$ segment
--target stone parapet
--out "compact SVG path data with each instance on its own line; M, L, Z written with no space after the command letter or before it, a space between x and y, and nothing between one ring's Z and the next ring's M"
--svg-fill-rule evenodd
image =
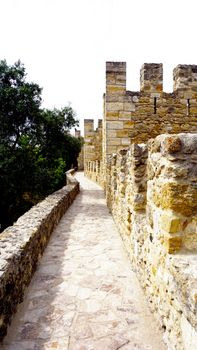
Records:
M175 91L176 91L187 98L197 98L197 65L179 65L173 70L174 90Z
M157 64L153 63L149 64L145 63L141 68L140 75L140 83L141 91L156 92L156 93L159 92L163 91L163 65L161 64Z
M134 144L130 147L110 156L107 163L106 182L106 196L108 205L117 225L130 258L148 298L151 307L165 332L165 340L170 350L196 350L197 334L197 277L196 273L197 253L197 140L197 134L185 134L171 135L167 134L159 136L145 144Z
M13 314L16 310L18 304L22 301L25 290L31 280L33 274L45 248L52 232L54 228L58 223L63 215L71 204L79 191L79 183L73 178L73 171L70 171L66 174L67 178L67 185L61 189L57 191L35 206L18 219L16 223L2 232L0 236L0 338L4 337L6 333L7 327L11 320Z
M196 132L197 128L197 65L179 65L173 70L174 90L171 94L163 91L163 65L160 63L144 63L140 72L140 91L130 91L126 89L126 62L106 62L106 91L104 95L103 131L102 144L103 151L102 158L104 165L104 173L106 169L107 159L112 153L117 153L122 149L129 146L133 143L145 143L150 139L162 134L167 133Z

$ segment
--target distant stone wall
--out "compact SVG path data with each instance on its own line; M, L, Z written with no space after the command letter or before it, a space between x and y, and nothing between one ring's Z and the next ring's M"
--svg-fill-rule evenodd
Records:
M98 119L98 126L95 131L94 128L94 120L92 119L85 119L84 122L84 143L85 141L84 148L84 171L85 175L90 177L92 179L100 183L103 181L100 177L103 172L102 151L102 120Z
M25 289L28 285L36 268L38 262L47 244L51 234L54 228L58 223L63 215L71 204L79 191L79 184L72 175L73 171L67 172L67 185L58 191L57 191L35 206L18 219L16 223L1 233L0 238L0 340L4 337L6 333L8 324L10 323L12 315L16 310L18 304L22 301Z
M106 195L108 204L122 237L131 260L143 287L150 302L151 307L165 332L165 340L170 350L195 350L197 342L197 275L196 271L197 261L197 134L180 134L176 135L161 135L145 144L134 144L129 149L121 151L109 157L107 165Z

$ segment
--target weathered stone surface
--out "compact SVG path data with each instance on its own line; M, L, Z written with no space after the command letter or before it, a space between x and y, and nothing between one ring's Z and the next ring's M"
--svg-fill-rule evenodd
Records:
M178 213L186 216L190 216L196 214L197 210L197 188L196 184L192 184L172 182L161 184L161 185L155 189L155 193L153 195L153 199L155 204L163 209L171 209Z
M196 134L188 134L168 135L164 134L149 142L148 146L144 144L134 144L130 148L108 158L106 173L106 196L108 205L112 213L125 245L148 299L151 303L151 307L165 331L165 340L171 350L184 350L195 343L195 335L197 331L196 313L197 287L196 263L197 239L197 194L196 190L197 166L196 160L197 150L197 141ZM187 331L183 330L181 318L182 312L188 321L188 331L192 337L190 341L186 335Z
M98 160L102 162L103 170L95 174L87 170L86 174L93 179L99 179L99 183L104 185L106 180L106 173L107 159L111 153L117 153L124 145L129 147L133 143L142 143L146 142L151 138L155 138L157 135L167 133L172 134L196 132L197 128L197 80L195 71L197 66L191 65L180 65L175 68L174 73L174 93L163 93L163 68L162 64L151 63L151 64L146 63L142 66L140 74L140 92L126 91L126 62L106 62L106 93L104 94L103 125L99 137L95 137L92 129L93 150L89 151L89 142L85 143L85 168L88 169L88 161L93 161ZM180 140L169 137L165 141L165 152L173 156L181 151L181 147ZM188 138L188 147L186 147L186 140L184 140L184 150L185 154L190 152L190 142ZM152 147L161 147L161 140L159 145ZM95 151L100 147L100 152ZM85 130L87 130L86 123Z
M172 212L168 212L170 213L165 213L161 215L160 222L161 229L162 229L168 232L169 233L176 233L180 231L181 231L181 219L176 216L177 215L172 214Z
M98 350L117 350L123 348L141 350L162 350L166 348L162 340L162 334L148 309L141 289L134 273L131 269L129 261L124 251L122 243L112 218L105 203L103 191L99 186L84 178L82 174L76 174L77 178L80 182L81 191L54 231L26 294L24 302L20 305L18 311L13 320L3 344L0 350L36 350L52 349L63 350L91 349Z
M60 220L62 216L73 201L79 191L79 183L73 177L71 172L67 172L67 185L58 191L49 196L43 201L35 206L17 220L13 226L7 228L0 236L0 295L0 338L5 336L7 328L13 314L16 310L18 304L22 301L25 290L29 283L54 228Z
M108 206L113 215L135 268L151 302L153 309L166 331L166 340L172 350L183 350L183 342L180 314L185 304L182 298L185 280L175 281L175 277L171 271L171 257L185 251L185 254L196 254L197 248L196 220L197 214L197 81L197 66L191 65L178 65L174 71L174 93L166 93L162 91L163 69L161 64L144 64L141 70L141 92L126 91L126 65L122 62L108 62L106 66L106 92L104 96L104 112L102 134L102 154L99 159L102 164L100 172L95 176L95 165L89 166L88 176L102 184L105 189ZM192 322L192 318L197 316L190 304L185 315L193 327L192 334L196 332L196 323ZM121 85L118 79L119 75L124 77L122 81L125 91L120 93L110 92L110 85L117 86L117 92ZM128 152L124 156L119 152L124 146L128 146ZM142 144L148 142L148 156L146 145L144 152ZM174 295L177 288L180 292L178 296ZM183 266L177 268L181 274ZM196 279L192 283L196 284Z
M181 151L182 143L181 144L181 139L177 136L178 137L174 136L173 137L169 136L164 139L163 147L164 151L171 153L175 153Z

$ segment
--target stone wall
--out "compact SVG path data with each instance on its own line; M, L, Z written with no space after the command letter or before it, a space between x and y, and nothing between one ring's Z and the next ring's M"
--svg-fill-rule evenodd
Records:
M84 161L85 167L85 174L92 179L99 179L99 183L105 188L106 178L106 166L108 157L112 154L134 143L142 143L161 134L166 133L196 132L197 128L197 65L178 65L173 72L173 93L167 93L163 91L163 65L157 63L143 64L140 73L140 91L130 91L126 90L126 62L106 62L106 91L104 95L103 121L102 125L99 129L99 137L95 137L94 124L93 119L85 120L85 143L84 147L85 151ZM95 151L99 149L99 152Z
M52 232L54 228L58 223L63 215L71 204L79 191L79 183L72 177L72 172L67 172L67 185L58 191L57 191L35 206L18 219L16 223L1 233L0 238L0 339L4 337L6 333L7 327L11 320L13 314L16 310L18 304L22 301L25 289L28 285L45 248Z
M106 62L106 92L104 96L104 131L105 135L103 139L106 144L102 146L105 151L105 158L109 155L117 152L121 149L134 143L140 143L148 141L151 137L155 137L160 134L167 133L196 132L197 124L197 66L193 65L179 65L173 70L174 89L173 93L167 93L163 92L163 65L152 63L143 65L140 72L140 91L135 92L126 90L126 62Z
M93 180L98 182L98 183L102 184L103 165L102 158L102 121L100 118L98 121L98 126L95 131L94 128L94 120L92 119L85 119L84 122L84 143L85 141L84 148L84 171L85 175L89 177Z
M145 291L151 307L165 332L165 340L171 350L195 350L197 342L197 275L196 271L197 257L197 134L180 134L178 135L162 135L151 140L146 144L133 144L129 149L120 151L110 156L107 165L106 195L108 204L120 232L133 265Z
M163 92L163 64L153 63L143 65L140 72L140 91L126 91L126 62L106 62L106 91L104 95L104 108L102 128L102 138L95 138L93 131L93 120L86 120L85 125L86 132L85 147L87 151L86 175L103 186L106 193L107 202L124 241L126 248L154 311L164 329L169 350L196 350L197 338L197 276L195 270L197 259L197 184L197 111L197 65L178 65L173 72L174 85L172 93ZM102 152L96 154L95 149L100 147L98 142L102 143Z

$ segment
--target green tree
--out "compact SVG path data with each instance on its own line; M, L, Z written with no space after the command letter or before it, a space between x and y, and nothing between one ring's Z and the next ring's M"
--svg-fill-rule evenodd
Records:
M65 183L65 170L75 163L79 152L80 148L76 139L69 135L69 129L78 124L75 114L70 106L65 107L60 110L56 109L52 110L41 109L41 88L36 84L27 82L24 65L19 61L10 67L5 60L0 62L0 189L1 193L0 200L0 221L2 229L11 224L21 215L33 205L50 193L59 188Z

